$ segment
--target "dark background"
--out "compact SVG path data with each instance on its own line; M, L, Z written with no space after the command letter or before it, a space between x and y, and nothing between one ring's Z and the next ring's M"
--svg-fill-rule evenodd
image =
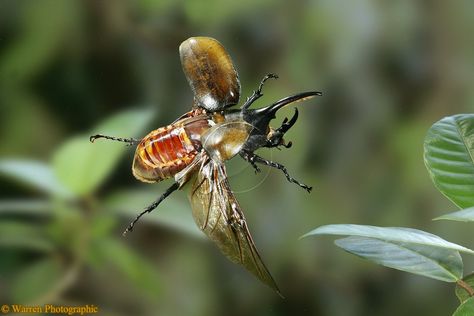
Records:
M0 177L0 303L46 303L99 306L103 315L385 315L449 315L457 306L453 285L380 267L344 253L332 244L332 238L297 239L310 230L323 224L348 223L419 228L472 248L472 228L467 224L435 222L431 219L456 208L432 186L423 162L423 139L430 125L447 115L472 111L474 100L474 40L474 6L472 2L410 1L186 1L164 0L119 1L0 1L0 159L29 159L49 163L60 145L77 134L85 137L99 122L124 110L150 109L150 123L140 128L138 135L167 124L191 108L192 95L180 66L178 45L190 36L210 36L219 40L232 56L242 82L242 99L251 94L264 74L275 71L281 79L267 83L264 97L254 106L262 106L289 94L310 90L321 90L324 96L299 104L300 120L287 136L295 145L289 150L261 150L260 154L286 165L294 177L315 187L311 195L286 181L281 173L265 168L259 176L237 158L229 163L230 181L243 208L258 248L286 298L282 300L241 268L227 261L210 242L197 233L190 217L174 218L174 209L191 213L185 194L178 192L149 217L157 218L169 208L172 222L186 221L180 227L154 219L143 223L125 239L120 233L134 214L156 198L171 184L142 185L133 178L130 169L134 149L129 149L101 186L72 206L79 217L63 221L56 217L15 214L10 202L46 201L55 205L63 203L8 177ZM14 241L23 236L17 225L26 223L54 240L53 251L43 252L23 247ZM87 236L99 217L104 223L100 240L109 240L111 244L94 249L96 241L76 248L75 237ZM103 202L128 208L128 216L119 216L112 206L102 214ZM281 111L273 126L294 112L291 108ZM130 199L124 192L143 192L143 199ZM39 263L58 259L60 263L42 269ZM474 267L472 258L465 258L466 274ZM108 155L104 142L97 143L99 154ZM59 230L70 234L54 234Z

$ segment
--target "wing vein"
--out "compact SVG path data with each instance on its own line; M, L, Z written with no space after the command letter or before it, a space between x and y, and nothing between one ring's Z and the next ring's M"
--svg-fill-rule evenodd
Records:
M260 256L248 228L245 217L236 198L230 188L227 178L225 167L223 163L211 159L208 155L204 154L201 158L202 165L198 170L194 169L196 173L192 182L192 187L189 193L189 198L192 205L194 219L203 232L216 244L224 255L230 260L243 266L264 283L271 287L279 293L278 288Z

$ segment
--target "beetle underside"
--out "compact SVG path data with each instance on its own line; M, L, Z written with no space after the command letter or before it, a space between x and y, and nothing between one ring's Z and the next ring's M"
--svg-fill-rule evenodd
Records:
M187 40L180 45L180 53L183 69L194 94L193 110L185 114L172 124L151 132L142 139L113 137L99 134L90 137L91 142L98 138L102 138L124 142L130 145L137 145L133 167L133 172L137 179L146 182L157 182L174 177L174 183L154 202L143 210L129 225L123 234L131 231L140 217L156 208L161 202L173 192L186 186L189 187L189 196L196 224L220 249L230 260L243 266L267 285L280 293L276 284L261 258L251 236L242 210L232 191L228 182L224 163L238 154L253 166L256 172L261 172L257 164L262 164L281 170L289 181L310 192L312 188L292 178L284 165L263 158L253 153L258 149L264 147L291 148L292 142L286 143L283 138L286 132L296 123L298 116L297 108L291 119L285 118L280 127L273 129L269 125L278 110L289 104L321 95L321 92L305 92L284 98L264 108L254 109L248 108L263 95L262 90L266 80L278 77L272 74L265 76L258 87L239 109L227 109L238 103L240 96L240 83L231 59L221 44L212 38L196 37Z

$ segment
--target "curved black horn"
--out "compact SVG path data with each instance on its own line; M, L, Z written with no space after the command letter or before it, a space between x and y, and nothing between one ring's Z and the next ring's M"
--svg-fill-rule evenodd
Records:
M278 110L291 103L296 102L303 101L312 98L316 96L322 96L322 92L313 91L305 92L286 97L266 107L255 110L255 114L258 114L273 118Z

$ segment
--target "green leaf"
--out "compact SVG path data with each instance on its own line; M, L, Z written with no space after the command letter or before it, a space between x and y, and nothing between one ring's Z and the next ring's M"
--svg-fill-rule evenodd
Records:
M337 240L335 244L347 251L382 265L401 270L448 282L454 282L462 278L463 266L459 251L474 254L472 250L445 240L435 235L423 231L407 228L365 226L367 225L344 225L330 225L322 226L302 236L330 234L335 235L348 235L352 237Z
M89 134L79 136L75 137L63 144L53 157L53 162L54 170L58 178L72 191L79 195L83 196L88 194L95 190L106 178L111 172L119 160L126 150L134 150L134 148L130 148L121 143L109 141L97 141L92 144L89 140L89 135L100 133L113 136L134 137L138 135L146 126L152 117L152 112L148 110L130 110L121 113L111 118L98 126Z
M334 241L336 245L351 253L381 265L407 272L420 275L447 282L455 282L462 277L463 269L463 263L458 251L416 244L404 243L399 243L372 238L362 237L348 237Z
M25 303L33 301L44 295L49 291L54 288L57 281L60 277L62 273L62 268L58 261L49 256L48 258L37 261L29 265L19 273L16 279L14 280L12 288L12 301L20 303Z
M459 211L451 213L435 218L435 220L450 220L455 221L470 222L474 221L474 207L472 207Z
M471 297L471 298L467 300L457 308L453 315L454 316L470 316L474 315L474 297Z
M39 200L2 200L0 203L0 215L6 214L19 215L44 216L52 214L52 205L49 201Z
M135 229L139 229L140 225L146 223L166 226L188 234L193 237L199 238L203 238L204 234L198 229L192 217L190 206L185 197L181 193L177 192L164 201L152 212L142 217L135 227ZM165 190L157 186L155 190L125 190L117 192L110 196L106 199L105 206L112 212L127 216L131 220L148 205L156 201Z
M94 255L94 258L89 258L93 263L102 262L108 262L116 267L119 271L139 288L150 294L151 296L156 297L160 289L162 282L160 276L152 265L143 258L120 242L111 238L102 238L95 241L93 247L96 249L88 255Z
M111 216L111 214L107 212L102 212L97 214L93 218L93 222L88 225L90 230L90 235L94 238L101 238L110 235L117 225L118 219L115 217Z
M0 160L0 173L12 179L29 186L49 194L62 197L71 197L72 193L63 186L58 180L49 166L39 161L14 159L16 160Z
M36 224L29 224L11 221L2 221L0 224L0 248L6 248L37 251L40 252L52 252L55 248L53 241L45 235L43 227Z
M435 235L422 231L410 228L394 227L380 227L365 225L343 224L336 224L334 225L327 225L319 227L302 236L302 238L312 235L346 235L363 237L374 238L386 241L401 243L408 243L418 245L431 246L439 248L443 248L474 254L474 251L459 245L447 241Z
M464 302L471 297L467 291L462 287L458 284L456 285L455 291L456 295L462 304ZM474 273L473 273L466 276L462 279L462 281L472 288L474 289Z
M444 118L433 125L428 132L424 142L424 161L434 185L449 199L461 209L474 206L474 115L470 114L461 114Z

